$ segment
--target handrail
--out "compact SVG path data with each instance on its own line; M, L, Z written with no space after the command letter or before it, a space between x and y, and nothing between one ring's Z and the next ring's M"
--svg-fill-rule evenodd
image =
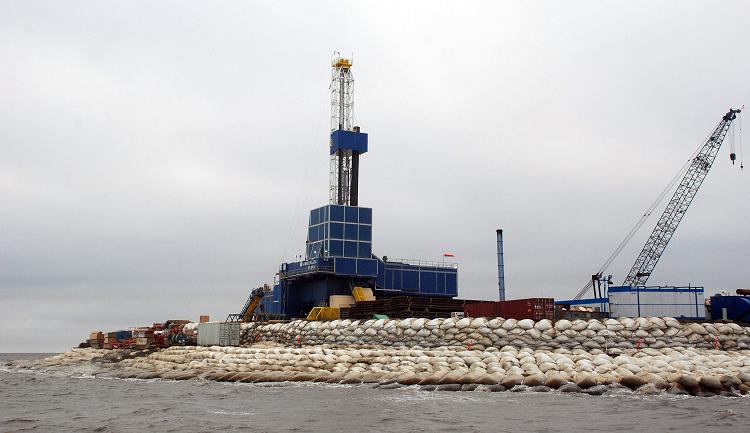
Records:
M417 266L425 266L443 268L454 269L458 269L458 263L454 262L431 261L416 259L391 259L389 258L386 263L400 263Z
M285 278L289 277L308 273L321 272L334 272L334 265L326 265L322 266L314 265L309 265L294 270L280 271L278 276L281 278Z

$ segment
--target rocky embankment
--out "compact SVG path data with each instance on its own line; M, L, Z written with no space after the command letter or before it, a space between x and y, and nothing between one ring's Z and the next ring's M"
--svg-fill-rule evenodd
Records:
M498 319L426 320L422 319L312 322L297 321L284 324L247 324L243 334L248 347L174 347L153 352L114 351L82 349L38 361L10 363L10 367L54 370L83 364L93 366L89 374L122 378L189 380L196 379L249 383L312 382L363 384L386 389L404 386L420 386L423 390L468 391L538 391L581 392L598 395L616 388L646 394L667 392L675 394L738 396L750 392L750 329L733 324L684 324L670 318L641 318L600 321L519 321Z

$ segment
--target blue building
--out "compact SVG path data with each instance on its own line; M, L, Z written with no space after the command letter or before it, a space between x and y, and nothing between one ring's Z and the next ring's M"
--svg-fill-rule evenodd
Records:
M305 316L315 306L327 306L331 295L351 295L353 286L372 288L377 298L399 295L445 297L453 298L458 294L457 266L453 264L430 263L404 260L394 261L374 255L372 251L373 218L371 208L341 205L327 205L310 211L305 260L281 263L272 292L264 298L263 305L267 313L284 315L288 318Z

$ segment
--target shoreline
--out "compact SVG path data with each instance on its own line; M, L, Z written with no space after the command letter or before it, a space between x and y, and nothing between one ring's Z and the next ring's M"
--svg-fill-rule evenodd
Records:
M744 367L737 373L719 374L723 368L715 364L737 365L750 359L750 352L729 355L698 349L675 350L669 353L648 349L615 357L580 351L561 351L553 352L511 348L495 351L463 350L459 348L435 350L312 346L300 348L269 344L260 344L249 347L175 347L148 352L128 350L80 349L38 360L7 362L5 366L17 370L31 370L45 373L71 372L98 377L130 379L201 380L277 385L293 382L315 382L331 384L366 385L376 388L391 389L416 385L424 391L520 391L600 394L629 391L644 395L668 394L679 395L737 397L750 394L750 375ZM706 359L693 370L651 373L648 366L662 366L663 358L671 356L683 364L685 358ZM563 368L549 373L530 373L523 368L532 369L532 358L541 364L553 362ZM589 366L597 365L592 371L586 371ZM609 371L602 375L596 369Z
M737 397L750 394L750 328L724 323L681 323L671 318L652 318L562 321L480 319L421 319L311 322L303 321L269 324L253 323L243 324L242 347L206 346L174 346L164 349L77 349L47 358L5 363L9 368L53 371L72 366L95 376L131 379L205 380L250 383L315 382L367 385L383 389L417 385L426 391L523 391L603 394L619 389L633 391L643 395L666 393L680 395Z

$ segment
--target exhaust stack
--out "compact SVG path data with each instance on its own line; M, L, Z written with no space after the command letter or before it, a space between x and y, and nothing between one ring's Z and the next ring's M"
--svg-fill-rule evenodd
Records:
M499 301L505 301L506 297L505 282L504 270L503 243L503 229L496 229L497 239L497 249L498 271Z

